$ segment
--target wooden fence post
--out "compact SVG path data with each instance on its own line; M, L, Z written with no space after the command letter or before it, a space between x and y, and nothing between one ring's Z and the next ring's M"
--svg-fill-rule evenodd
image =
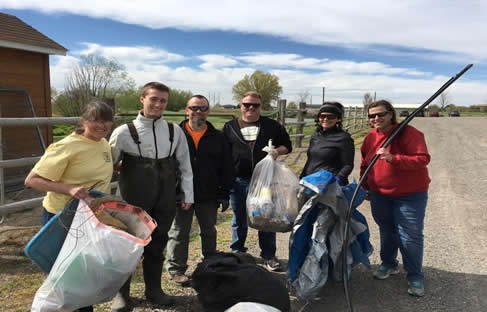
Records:
M301 147L304 133L304 118L306 106L306 102L300 102L298 111L297 116L296 135L298 135L296 138L296 147Z
M278 102L278 120L282 126L285 126L286 112L286 99L280 99Z
M363 129L369 125L368 114L368 110L365 104L362 110L362 116L361 125L361 129Z
M355 106L354 107L354 111L353 126L353 131L356 131L357 129L357 108L359 107Z
M350 116L351 108L346 106L345 111L343 118L345 119L345 123L343 124L343 128L347 128L350 124Z

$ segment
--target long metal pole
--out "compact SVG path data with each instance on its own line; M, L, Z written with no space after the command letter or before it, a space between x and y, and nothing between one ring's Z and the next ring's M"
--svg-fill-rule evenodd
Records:
M349 311L353 312L353 306L350 295L350 287L348 281L348 266L347 261L348 253L349 235L350 223L353 210L353 205L360 188L367 176L367 175L376 162L380 155L376 154L366 169L361 177L350 202L350 205L347 211L345 227L344 240L342 247L342 278L344 282L344 289ZM449 80L425 102L398 125L390 135L386 141L382 144L381 148L387 147L392 141L407 125L415 116L418 112L422 110L427 106L437 97L474 65L473 64L469 64L460 72Z

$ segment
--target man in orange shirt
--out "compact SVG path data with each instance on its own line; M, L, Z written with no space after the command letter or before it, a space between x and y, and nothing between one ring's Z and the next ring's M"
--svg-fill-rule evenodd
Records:
M189 100L185 109L190 119L183 121L180 125L186 136L188 144L193 172L194 204L189 210L178 209L170 230L166 256L168 261L166 266L172 280L181 284L189 281L186 275L190 232L194 213L196 215L200 229L202 256L207 257L216 252L216 227L217 209L221 204L223 212L229 205L229 192L234 181L234 167L232 161L230 146L221 132L213 127L207 120L210 108L208 100L203 95L194 95Z

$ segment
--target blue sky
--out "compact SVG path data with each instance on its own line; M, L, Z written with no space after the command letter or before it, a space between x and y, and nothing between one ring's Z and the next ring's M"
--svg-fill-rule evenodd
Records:
M397 104L421 104L446 81L470 63L474 64L473 68L447 90L450 102L460 105L487 103L487 37L484 30L487 13L487 1L455 1L409 0L394 4L384 0L369 0L366 6L357 5L355 1L273 1L246 1L245 5L232 1L191 1L187 0L145 1L66 1L0 0L0 11L14 15L69 49L68 56L51 56L51 83L58 89L63 89L65 76L83 54L94 53L118 60L138 85L155 80L163 82L171 87L209 95L224 104L232 103L231 86L246 75L258 69L277 75L283 88L282 97L295 102L301 93L307 92L313 95L313 103L321 103L322 87L326 86L326 99L339 101L345 104L361 104L364 92L377 93L377 98L386 98Z

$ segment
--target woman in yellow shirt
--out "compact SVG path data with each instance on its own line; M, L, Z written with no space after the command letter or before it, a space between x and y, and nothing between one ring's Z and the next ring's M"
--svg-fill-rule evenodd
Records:
M43 202L44 214L48 214L46 222L58 212L62 210L72 198L83 199L89 196L88 190L93 189L106 193L110 192L110 185L113 169L110 146L105 138L113 125L113 110L106 104L100 101L93 101L86 105L80 119L80 126L74 132L58 142L51 144L25 180L26 185L48 193Z
M105 137L112 127L114 114L112 109L102 101L92 101L85 106L80 121L80 126L74 132L58 142L51 144L25 180L25 185L47 192L43 202L44 209L42 219L42 225L46 224L54 215L63 209L72 198L84 199L89 196L88 191L92 189L106 193L110 193L110 183L113 171L111 149ZM76 311L88 312L93 311L93 307L85 307Z

